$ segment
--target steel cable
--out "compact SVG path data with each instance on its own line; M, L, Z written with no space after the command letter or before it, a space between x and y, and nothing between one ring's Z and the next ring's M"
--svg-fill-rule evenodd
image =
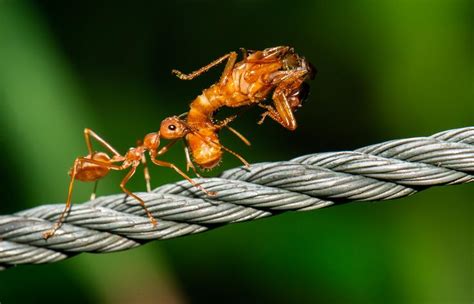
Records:
M432 186L436 186L469 183L474 180L474 126L437 133L433 136L394 140L369 146L352 151L310 154L288 161L252 164L250 169L240 167L226 171L218 178L195 179L208 190L217 192L217 196L209 197L185 181L162 186L149 193L137 193L146 203L148 208L158 221L158 225L154 227L137 201L122 194L104 196L83 204L73 206L63 226L47 241L41 236L57 219L64 208L63 204L41 206L9 215L0 216L0 270L18 264L34 264L55 262L82 252L109 252L133 248L151 240L166 239L201 232L229 223L252 220L277 214L286 211L305 211L353 201L374 201L401 198Z

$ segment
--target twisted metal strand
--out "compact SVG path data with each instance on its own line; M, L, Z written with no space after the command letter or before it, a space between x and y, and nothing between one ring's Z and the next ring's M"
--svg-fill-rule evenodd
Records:
M44 240L42 235L58 218L63 209L64 204L40 206L11 215L0 216L0 270L18 264L35 264L56 262L82 252L107 252L130 249L151 240L171 238L200 232L229 223L252 220L277 214L288 210L305 211L325 207L344 202L385 200L404 197L432 186L468 183L474 181L474 126L437 133L432 136L388 141L351 151L306 155L289 161L253 164L250 169L238 168L226 171L218 178L195 179L208 190L217 192L217 196L209 197L185 181L162 186L149 193L136 193L144 200L153 216L158 219L158 226L153 226L137 201L122 194L105 196L72 208L65 222L52 238Z

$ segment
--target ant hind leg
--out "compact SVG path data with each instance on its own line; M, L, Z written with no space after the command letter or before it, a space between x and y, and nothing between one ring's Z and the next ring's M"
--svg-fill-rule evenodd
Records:
M71 203L73 190L74 186L74 182L78 173L79 166L83 163L89 163L94 164L98 166L115 170L121 170L125 167L115 165L110 163L99 161L92 159L81 157L75 159L73 166L68 190L68 194L65 207L56 223L54 224L52 228L43 233L43 238L47 239L53 236L56 231L61 227L65 219L71 208Z
M231 57L237 56L235 52L231 52L213 61L207 65L202 67L199 69L188 74L186 74L178 70L174 69L173 68L172 73L182 80L191 80L199 76L221 63L227 59Z
M72 172L68 189L68 194L65 208L63 210L59 218L56 222L52 227L52 228L43 233L43 237L45 240L49 238L54 235L54 234L61 226L66 216L69 212L71 207L71 200L73 191L74 183L77 172L77 168L81 162L81 161L78 157L74 162L73 168L73 172Z
M90 200L94 200L96 198L96 194L98 186L99 181L97 181L99 180L95 181L92 193L91 192Z
M88 128L84 128L84 133L85 139L89 154L92 155L93 153L91 138L92 137L104 147L112 153L116 157L122 157L120 153L115 149L107 142L92 130Z

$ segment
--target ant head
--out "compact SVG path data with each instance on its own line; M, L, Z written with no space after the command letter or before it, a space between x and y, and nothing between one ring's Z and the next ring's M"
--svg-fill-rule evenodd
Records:
M162 138L169 139L176 139L184 137L189 131L190 131L185 122L178 117L177 116L173 116L165 119L162 121L159 132Z

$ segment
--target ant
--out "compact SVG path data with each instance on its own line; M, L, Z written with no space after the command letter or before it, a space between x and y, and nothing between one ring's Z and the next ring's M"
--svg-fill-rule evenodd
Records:
M202 169L212 169L220 163L223 149L241 160L248 167L248 163L238 154L226 148L219 143L218 131L226 127L248 145L251 144L242 135L228 125L236 116L230 117L219 123L215 122L213 118L215 112L223 107L238 107L255 104L266 110L258 124L262 124L267 116L286 128L293 131L297 126L296 120L293 114L302 104L303 100L307 97L309 85L304 81L314 78L316 70L306 59L295 53L293 48L286 46L278 46L258 51L248 51L242 48L243 60L237 62L237 52L231 52L215 60L209 64L189 74L185 74L177 70L172 70L172 73L182 80L190 80L206 72L213 67L227 60L224 70L219 81L205 90L191 102L189 111L185 120L178 116L169 117L162 122L161 127L163 128L179 126L179 132L170 133L168 139L176 140L184 137L187 143L185 150L187 162L187 169L191 168L196 171L190 159L188 147L191 151L193 161ZM271 95L274 106L262 103Z
M307 60L294 52L293 47L281 46L258 51L247 51L242 49L244 60L237 62L237 52L231 52L188 75L176 70L171 71L182 80L190 80L202 74L227 59L225 69L218 82L207 89L190 104L190 111L182 115L169 117L162 121L159 131L147 134L144 139L123 156L103 139L91 130L86 128L84 133L89 155L76 158L69 172L70 180L66 205L58 220L51 229L42 234L45 239L51 237L61 226L71 207L71 199L75 180L88 182L101 180L112 170L120 171L130 169L119 185L124 192L139 201L153 225L157 224L156 220L146 207L145 202L139 197L128 190L125 186L134 174L138 166L143 162L147 190L150 191L150 178L146 164L145 154L148 150L151 161L156 165L172 168L195 187L210 196L216 195L194 181L172 163L156 159L165 153L181 138L186 138L185 152L188 172L191 167L198 176L188 151L189 147L194 162L202 169L212 169L220 163L223 150L232 154L242 161L246 167L250 166L243 157L219 143L218 132L223 128L227 128L249 146L249 141L236 130L227 125L238 116L231 116L220 122L213 121L213 114L222 107L238 107L255 104L265 109L259 124L268 116L289 130L295 130L297 126L293 113L300 107L308 92L308 86L305 82L308 78L313 79L316 70ZM113 155L111 158L106 152L93 152L91 138L95 139ZM172 140L158 151L161 138ZM272 93L273 106L262 103Z
M51 229L43 233L43 237L46 239L50 238L61 226L71 207L72 194L75 180L87 182L97 182L90 199L95 198L95 191L98 181L106 176L112 170L122 171L131 168L121 182L120 186L123 192L137 200L143 208L154 227L158 223L147 208L144 201L125 187L127 183L135 173L138 166L142 163L144 164L144 173L148 191L151 192L150 181L150 177L147 166L145 154L148 150L151 161L156 165L171 168L196 187L211 197L216 193L208 191L199 184L194 181L172 163L156 159L166 152L173 143L168 144L158 150L160 143L160 136L165 137L170 137L169 133L177 130L179 126L174 129L171 125L165 128L160 128L160 131L147 134L142 141L139 141L136 147L132 147L125 155L122 155L102 138L89 128L84 129L85 140L88 151L88 155L84 157L77 157L68 173L71 177L68 190L66 205L58 220ZM91 137L99 143L111 153L111 158L106 152L93 152Z

